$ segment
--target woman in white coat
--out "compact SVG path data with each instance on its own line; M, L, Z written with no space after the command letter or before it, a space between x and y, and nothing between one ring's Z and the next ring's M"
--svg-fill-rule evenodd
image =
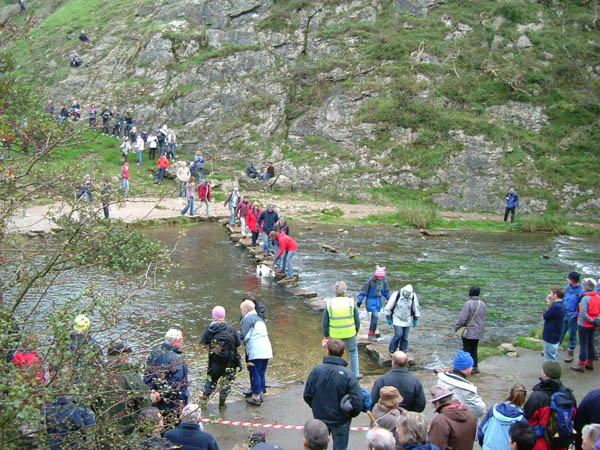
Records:
M394 330L394 335L389 345L389 352L393 353L398 350L406 352L408 345L408 338L411 325L415 328L418 324L418 320L420 316L420 308L417 295L414 291L412 284L408 284L399 291L393 293L387 303L384 310L388 324L392 325Z

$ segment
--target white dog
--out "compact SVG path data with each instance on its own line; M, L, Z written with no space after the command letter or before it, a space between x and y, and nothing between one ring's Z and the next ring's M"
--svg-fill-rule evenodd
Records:
M256 269L256 276L259 277L268 277L273 278L275 277L275 273L273 269L264 264L259 264Z

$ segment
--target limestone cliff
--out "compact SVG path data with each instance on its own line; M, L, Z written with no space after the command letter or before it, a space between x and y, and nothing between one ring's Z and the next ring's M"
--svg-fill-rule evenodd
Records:
M84 106L110 104L132 112L140 128L151 129L166 123L176 129L184 152L200 150L239 169L250 159L260 166L271 159L282 176L279 188L298 190L317 189L339 198L364 200L381 195L391 197L414 191L448 209L499 210L508 187L515 184L522 199L522 209L532 211L563 208L588 216L599 209L600 174L598 170L600 47L597 1L585 1L398 0L114 0L107 2L76 0L33 0L27 4L39 21L28 43L15 47L23 75L58 104L76 99ZM75 48L84 56L84 66L70 69L67 55ZM93 47L77 40L81 28L92 38Z

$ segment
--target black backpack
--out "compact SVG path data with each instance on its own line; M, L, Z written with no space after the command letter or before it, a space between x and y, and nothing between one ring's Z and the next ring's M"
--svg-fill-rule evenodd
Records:
M229 327L224 328L220 328L214 335L211 340L210 347L210 357L218 361L225 363L233 361L235 359L236 355L235 341L233 336L233 332Z

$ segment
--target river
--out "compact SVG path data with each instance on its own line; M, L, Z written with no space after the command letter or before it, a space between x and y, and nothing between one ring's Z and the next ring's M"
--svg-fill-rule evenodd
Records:
M453 232L442 238L423 239L415 230L390 227L360 227L294 224L291 231L300 246L294 264L300 277L299 287L316 291L321 297L331 296L333 284L338 280L346 280L349 294L355 297L377 263L386 266L391 287L395 290L408 283L413 284L421 302L422 316L416 329L411 330L409 350L414 353L419 367L432 367L449 362L460 342L451 331L470 286L481 286L482 298L489 306L485 343L498 343L511 340L539 326L549 288L555 284L565 285L567 272L577 270L586 276L600 275L600 239L517 233ZM189 363L194 387L200 387L206 365L206 356L196 344L211 320L211 308L218 303L226 308L229 320L237 325L240 316L239 305L245 292L254 292L267 306L267 323L275 354L268 371L268 381L280 385L304 380L313 366L319 363L324 354L321 346L321 314L307 308L301 300L288 295L270 280L256 279L254 260L246 250L233 244L225 228L215 223L205 223L187 227L162 226L145 230L149 236L174 249L173 258L179 265L169 272L160 274L141 290L134 303L124 307L122 317L131 318L138 314L153 318L155 322L137 327L125 319L117 328L117 332L136 349L137 360L142 363L150 348L160 343L165 331L171 327L182 328L186 341L184 352ZM127 277L107 271L74 271L60 277L55 285L47 292L41 309L42 313L69 298L84 294L84 288L93 282L95 294L108 296L130 289L139 281L139 277ZM383 371L361 351L361 373L374 374ZM321 243L326 243L344 251L349 250L359 256L351 259L343 253L333 254L321 250ZM248 385L246 374L237 378L235 385L236 392ZM384 338L389 338L390 328L382 319L381 327ZM43 324L44 315L38 315L38 326Z

